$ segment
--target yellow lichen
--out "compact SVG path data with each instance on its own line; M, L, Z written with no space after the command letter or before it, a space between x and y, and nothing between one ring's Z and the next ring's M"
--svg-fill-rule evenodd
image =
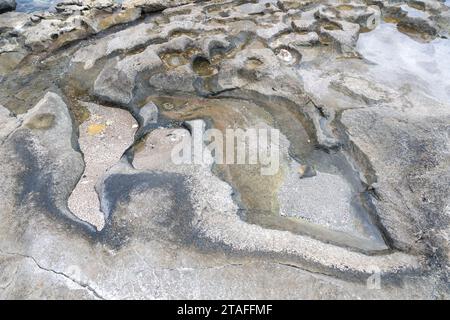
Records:
M101 133L106 129L106 125L104 124L90 124L87 129L87 133L90 135L97 135Z
M384 16L386 17L383 17L384 22L389 23L397 24L400 20L401 19L389 16Z
M353 9L353 6L351 5L347 5L343 4L345 5L340 5L335 8L341 11L348 11Z

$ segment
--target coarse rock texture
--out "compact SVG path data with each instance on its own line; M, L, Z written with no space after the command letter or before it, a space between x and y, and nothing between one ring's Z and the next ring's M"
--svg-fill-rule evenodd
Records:
M103 228L104 220L104 215L99 211L100 205L97 194L95 190L95 185L104 173L121 158L124 151L132 144L137 126L136 122L129 112L119 109L100 106L90 103L79 102L86 110L88 119L81 124L79 128L79 140L78 140L85 164L85 170L80 180L68 200L69 209L80 218L92 224L99 230ZM109 142L114 140L114 145Z
M44 299L232 299L376 299L450 299L450 78L444 67L450 64L449 8L439 1L345 1L233 0L191 1L126 0L122 4L107 0L71 0L57 3L55 12L23 13L9 12L0 15L0 271L0 299ZM277 150L268 160L260 156L254 163L234 164L221 161L222 148L214 148L207 136L196 135L210 129L209 133L225 136L231 129L271 133L271 142L264 151ZM239 140L250 155L259 153L250 136Z

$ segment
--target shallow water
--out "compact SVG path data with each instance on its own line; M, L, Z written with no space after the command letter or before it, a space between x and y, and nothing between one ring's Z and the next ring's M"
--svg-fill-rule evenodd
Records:
M28 12L45 11L55 11L55 5L61 0L16 0L17 5L16 10L16 11L21 12ZM116 0L114 1L120 3L123 1L121 0Z
M364 200L359 198L364 189L355 173L340 153L331 154L315 148L307 131L303 126L301 115L279 101L267 104L258 100L258 104L244 100L228 99L214 100L149 96L159 107L162 114L169 118L179 120L204 119L211 126L222 131L229 128L248 128L252 127L265 128L272 127L281 130L279 171L275 174L266 176L260 174L261 163L241 165L215 165L214 173L231 185L236 191L235 198L241 206L241 217L250 224L257 224L270 229L285 230L298 234L305 234L329 242L368 251L384 250L387 248L376 226L370 221ZM298 169L301 164L307 164L317 169L317 176L306 179L299 179Z
M425 12L414 8L409 6L406 4L399 6L403 9L402 10L406 11L409 17L421 18L425 18L429 16L429 14Z
M49 10L54 10L55 5L60 1L58 0L16 0L17 5L16 10L16 11L23 12L31 12Z
M380 81L387 82L394 88L398 89L400 85L409 84L412 89L419 89L439 100L444 101L450 101L450 74L448 70L450 63L450 40L438 38L427 43L417 41L409 36L398 31L394 24L382 23L377 29L369 33L361 34L357 46L358 51L367 59L375 64L372 69L375 75ZM389 77L385 76L389 73Z

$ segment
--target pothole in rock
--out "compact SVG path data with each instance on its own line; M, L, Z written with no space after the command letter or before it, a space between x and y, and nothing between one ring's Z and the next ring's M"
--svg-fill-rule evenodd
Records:
M261 169L268 166L259 159L255 164L215 163L213 169L214 173L233 187L235 191L235 199L242 209L241 218L249 223L260 225L268 229L286 230L296 234L304 234L323 241L368 252L382 251L388 249L378 228L372 221L371 214L366 208L371 206L357 174L341 153L331 154L315 148L309 133L305 130L302 116L283 103L269 104L236 99L208 99L162 96L148 97L158 106L163 117L178 121L187 121L197 119L204 119L210 128L218 129L225 136L223 155L227 153L226 140L227 130L234 129L275 129L280 130L279 151L279 167L268 175L261 175ZM167 158L163 162L155 152L151 160L146 158L144 167L154 170L168 168ZM145 141L146 148L152 147L166 139L181 139L169 134L159 139L152 135ZM142 145L136 149L135 165L142 166L143 161L139 155ZM247 139L243 141L249 156L252 152L257 152ZM207 146L211 141L203 140Z
M195 73L203 77L206 77L211 76L217 73L217 69L211 64L209 60L201 56L195 57L192 63L192 67Z
M432 36L428 33L424 32L419 28L416 26L411 25L400 21L397 25L397 30L402 33L417 41L425 43L429 42L435 38L435 36Z
M328 31L333 31L342 30L342 28L339 24L329 21L330 22L326 22L321 25L322 28Z
M167 53L162 55L161 58L167 67L172 68L178 67L186 64L190 61L183 54L174 52L175 53Z
M281 46L275 50L275 53L279 59L285 63L286 65L290 66L298 64L301 60L301 54L297 51L293 49L286 46Z

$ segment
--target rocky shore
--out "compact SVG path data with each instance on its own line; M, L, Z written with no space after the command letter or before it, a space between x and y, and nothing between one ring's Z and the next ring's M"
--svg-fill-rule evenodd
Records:
M16 6L16 4L15 0L1 0L0 3L0 14L6 12L15 10Z
M439 0L317 0L210 0L126 0L121 3L109 0L64 0L56 4L54 12L14 12L15 1L0 1L0 199L0 298L5 299L214 299L450 299L450 242L450 8ZM263 164L228 165L209 162L198 164L173 164L171 151L181 143L192 143L194 127L219 129L273 129L280 133L278 172L264 177L259 173ZM212 153L206 152L204 158L213 159Z

